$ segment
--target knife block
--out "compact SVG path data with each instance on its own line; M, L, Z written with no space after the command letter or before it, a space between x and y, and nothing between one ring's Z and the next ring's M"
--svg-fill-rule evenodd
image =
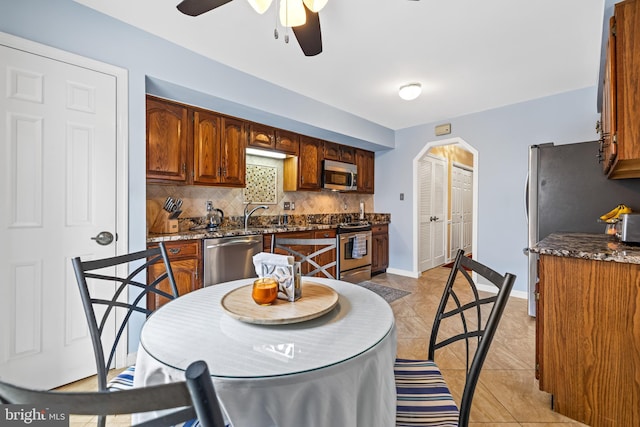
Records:
M176 233L179 231L177 219L170 219L171 213L165 210L161 210L156 217L156 218L149 230L151 232L161 234L169 234Z

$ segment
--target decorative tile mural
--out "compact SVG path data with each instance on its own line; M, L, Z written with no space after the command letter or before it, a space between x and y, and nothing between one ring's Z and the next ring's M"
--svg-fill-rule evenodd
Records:
M272 204L277 204L277 168L275 167L260 165L247 164L246 169L246 186L244 190L244 198L245 202Z

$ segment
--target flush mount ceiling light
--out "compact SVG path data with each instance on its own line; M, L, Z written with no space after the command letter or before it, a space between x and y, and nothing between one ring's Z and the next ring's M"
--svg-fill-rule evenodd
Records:
M420 83L410 83L400 87L398 92L400 97L405 100L412 100L417 98L421 94L422 88Z

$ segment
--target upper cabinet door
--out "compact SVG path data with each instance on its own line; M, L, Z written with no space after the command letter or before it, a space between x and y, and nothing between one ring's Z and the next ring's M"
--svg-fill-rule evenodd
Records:
M223 131L220 146L220 155L223 160L222 165L221 182L228 186L237 186L241 187L245 185L246 167L246 161L245 152L247 141L247 136L246 127L244 121L228 117L222 117L222 127Z
M217 114L201 110L195 110L193 114L194 119L193 130L193 167L194 173L193 180L195 184L216 184L221 182L222 172L222 162L220 154L221 127L220 118Z
M347 163L355 163L355 148L332 142L324 141L323 146L323 158L325 159L339 161Z
M307 137L301 136L300 141L300 148L298 166L298 189L305 190L319 190L321 187L321 173L322 151L322 141Z
M355 154L356 164L358 169L357 184L358 192L373 194L374 192L374 153L366 150L356 149Z
M249 137L248 146L258 148L268 149L271 150L275 149L275 140L276 142L275 133L275 129L269 126L251 122L249 125Z
M610 178L616 179L629 178L640 178L640 108L640 45L640 0L626 0L614 4L614 18L610 27L607 55L607 62L603 90L602 127L604 139L604 169Z
M152 181L156 180L185 183L188 181L190 168L187 162L188 121L188 110L183 106L147 97L146 120L146 170L147 178Z
M284 130L276 129L276 136L275 149L278 151L284 152L288 154L297 155L299 154L299 140L300 136L298 134Z

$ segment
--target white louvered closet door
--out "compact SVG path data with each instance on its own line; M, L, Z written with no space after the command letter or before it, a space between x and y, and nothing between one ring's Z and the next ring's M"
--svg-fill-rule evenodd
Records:
M463 249L467 253L471 252L472 242L472 225L473 199L472 188L473 172L465 167L454 165L451 174L451 225L449 255L449 259L453 259L459 249Z
M445 160L429 156L426 156L420 160L418 169L419 185L419 198L418 202L419 210L419 240L418 269L423 271L445 263L445 237L447 190L447 165Z

